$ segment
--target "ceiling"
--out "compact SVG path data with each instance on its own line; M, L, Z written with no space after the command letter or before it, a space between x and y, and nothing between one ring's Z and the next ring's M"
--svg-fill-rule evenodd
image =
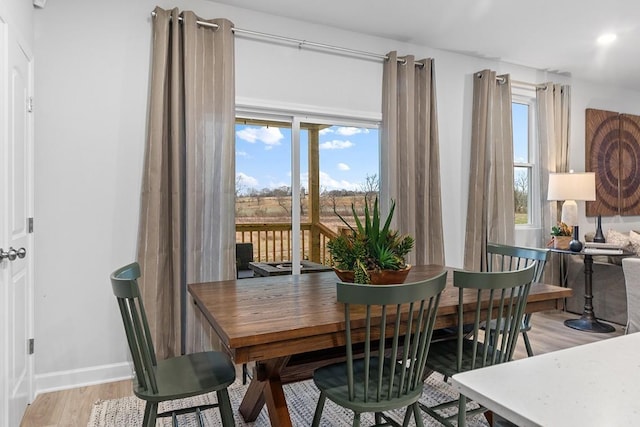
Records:
M215 0L216 2L309 22L470 55L489 58L568 75L579 79L631 89L640 90L640 0L538 0L534 1L514 0L306 0ZM599 46L595 40L605 32L617 32L617 39L609 46Z

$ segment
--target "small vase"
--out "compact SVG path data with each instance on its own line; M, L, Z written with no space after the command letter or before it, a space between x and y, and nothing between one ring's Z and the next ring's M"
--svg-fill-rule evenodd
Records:
M602 231L601 222L601 215L597 215L596 231L593 240L593 242L599 243L603 243L606 241Z

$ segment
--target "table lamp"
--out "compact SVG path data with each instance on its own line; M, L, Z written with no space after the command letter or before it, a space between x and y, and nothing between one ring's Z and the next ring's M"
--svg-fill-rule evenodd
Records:
M582 245L579 239L578 222L578 212L576 200L585 201L596 201L595 184L595 173L591 172L577 173L571 172L567 173L550 173L548 187L548 200L553 201L564 201L562 207L561 222L573 227L573 238L569 246L570 250L577 252L581 251Z

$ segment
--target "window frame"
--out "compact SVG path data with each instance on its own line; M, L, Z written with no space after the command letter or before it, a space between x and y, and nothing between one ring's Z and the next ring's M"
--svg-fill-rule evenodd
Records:
M291 162L292 178L291 182L292 200L292 207L300 204L300 135L302 124L310 123L320 125L343 126L368 128L380 130L381 120L377 119L336 114L315 114L301 111L279 108L240 106L236 105L235 122L244 120L251 121L271 121L290 126L291 132ZM292 235L292 275L300 275L300 247L301 219L299 210L293 208L291 214ZM380 162L378 166L380 180L381 178L382 168ZM378 150L380 150L380 131L378 137Z

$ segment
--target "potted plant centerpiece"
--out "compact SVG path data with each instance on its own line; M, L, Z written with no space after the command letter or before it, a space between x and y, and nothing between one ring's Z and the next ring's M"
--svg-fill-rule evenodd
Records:
M368 202L365 198L364 219L364 225L356 213L355 206L352 202L352 212L356 227L352 227L341 215L334 211L349 229L327 242L327 247L332 257L336 273L340 279L345 282L380 284L403 283L411 267L405 263L405 256L410 252L414 245L414 239L407 235L399 235L398 231L389 229L395 208L395 201L392 200L389 213L382 226L377 196L371 213Z
M563 222L560 222L559 224L552 227L551 232L552 240L549 244L549 246L552 246L557 249L569 250L569 244L572 239L572 228Z

